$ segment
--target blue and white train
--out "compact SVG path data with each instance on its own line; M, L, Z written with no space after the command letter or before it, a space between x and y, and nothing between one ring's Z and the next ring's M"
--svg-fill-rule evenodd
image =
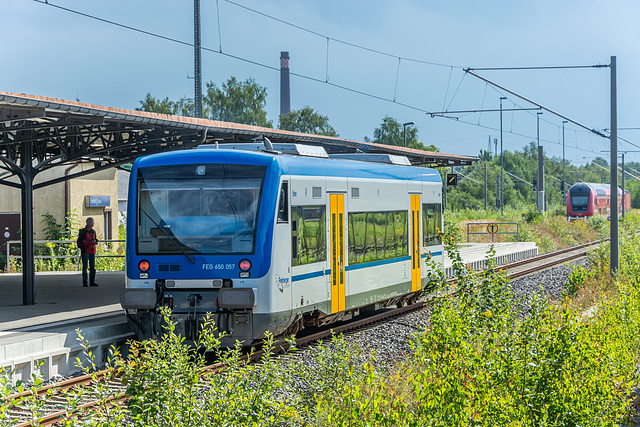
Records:
M442 182L439 173L432 169L411 166L405 157L360 154L328 156L323 148L296 144L272 144L224 144L232 149L205 146L200 149L152 155L138 159L131 170L127 218L126 283L120 301L139 340L163 334L160 306L170 307L177 331L189 341L196 340L206 315L210 312L218 330L225 333L222 345L249 344L270 334L295 333L302 328L346 320L361 312L415 302L429 281L428 259L443 265L441 190Z

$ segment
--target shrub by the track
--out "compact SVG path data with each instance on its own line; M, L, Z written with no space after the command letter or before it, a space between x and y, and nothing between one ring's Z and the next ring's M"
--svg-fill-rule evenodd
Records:
M640 239L630 236L621 246L621 272L618 282L595 290L615 290L598 299L598 305L592 316L583 316L568 299L557 305L544 296L531 300L526 316L514 303L514 294L529 293L522 284L517 290L498 272L492 269L479 273L468 271L462 262L457 264L461 294L444 298L430 310L430 324L413 337L413 351L397 367L381 364L357 347L349 346L344 338L305 352L303 357L276 359L265 356L260 365L248 365L240 359L238 351L221 352L212 333L203 337L206 346L221 353L227 367L221 374L198 377L205 360L190 352L171 330L162 340L142 343L129 359L115 359L115 368L122 372L129 399L127 403L114 406L105 405L82 421L68 419L63 424L107 426L123 425L176 426L216 425L422 426L479 425L618 425L630 405L630 392L638 379L635 370L640 340L636 332L640 326ZM605 269L606 260L593 259L589 273L572 273L570 281L575 296ZM93 385L87 391L107 400L109 392ZM456 259L456 245L449 245L450 257ZM560 295L560 287L555 285L552 296Z

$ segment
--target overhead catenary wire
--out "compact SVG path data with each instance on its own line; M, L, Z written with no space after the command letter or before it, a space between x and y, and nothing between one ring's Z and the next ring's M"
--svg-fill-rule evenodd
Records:
M628 172L627 169L632 169L625 165L625 169L624 173L640 181L640 177L634 175ZM590 161L590 163L608 172L610 172L610 168L607 168L593 161ZM617 166L617 170L622 171L622 169L618 164ZM633 169L636 173L640 173L634 169Z
M462 175L463 177L463 179L467 179L472 181L478 184L483 185L485 184L483 183L482 183L472 178L468 175L463 174L463 173L458 170L456 170L456 173ZM460 181L462 181L461 179Z
M466 68L464 71L484 81L489 84L498 88L529 103L533 104L554 115L575 125L604 138L609 138L598 130L589 128L589 127L540 104L506 88L476 73L475 74L471 68ZM626 142L639 148L640 148L640 145L627 140ZM590 66L588 67L595 67L599 68L604 66ZM582 67L585 68L589 66L584 66Z
M459 90L466 76L466 72L462 77L451 99L448 104L446 109L449 109Z
M401 59L402 58L398 57L398 61L396 73L396 78L395 82L394 91L393 102L396 102L397 88L398 84L400 67L401 63Z
M487 84L489 83L485 83L485 87L483 92L483 96L480 110L481 110L480 114L478 116L478 123L479 125L482 117L482 110L484 110L484 106L486 95L487 89L489 85Z
M479 68L464 68L459 66L415 59L392 54L323 35L303 27L271 16L239 4L229 0L223 0L227 2L299 29L318 35L327 39L327 43L331 40L335 42L387 56L408 61L453 68L461 69L465 71L449 103L450 107L457 94L467 74L471 74L484 81L491 86L496 87L535 105L537 104L486 79L476 74L471 70L479 70ZM45 0L32 0L38 3L49 6L71 13L129 30L168 41L185 46L194 47L193 43L183 41L178 39L131 26L55 4ZM327 66L325 80L298 73L290 72L293 76L312 81L326 84L335 88L382 101L392 103L419 112L430 114L429 110L392 99L346 86L330 82L328 74L328 58L329 52L327 44ZM221 38L221 31L219 26L219 36L220 42L218 50L202 46L203 51L219 54L236 60L278 72L279 68L256 61L222 51ZM601 136L602 134L543 106L539 105L542 109ZM464 121L456 117L441 116L463 123L494 130L494 128ZM508 131L508 133L528 138L532 137ZM640 146L628 141L629 145ZM581 149L581 151L590 151Z
M597 153L593 148L593 144L591 140L591 135L595 132L590 128L584 127L585 130L579 130L573 129L574 135L576 142L575 150L591 153ZM489 126L480 124L480 119L477 124L463 120L459 117L446 115L443 113L451 114L458 113L455 111L445 111L441 113L434 112L430 113L431 117L441 117L458 122L483 128L494 131L499 131L499 128ZM585 132L590 136L591 150L578 147L577 140L577 132ZM530 136L515 132L511 129L507 130L502 129L504 132L525 138L533 138ZM505 95L488 81L485 81L485 89L490 86L499 96ZM528 109L514 102L513 104L518 107L518 110L536 110L545 109L544 106ZM559 142L546 139L541 139L542 142L550 143L556 145L563 145ZM561 127L550 121L543 119L546 123L556 127L560 131ZM480 113L480 110L464 110L460 113L468 112L472 113L476 112ZM502 109L502 111L510 111L510 109ZM500 111L498 108L492 111ZM534 113L528 113L532 115Z
M586 133L589 137L589 142L592 150L586 150L582 149L581 151L588 151L596 153L593 147L593 142L592 137L594 133L592 129L584 129L580 130L574 129L570 129L574 134L575 148L579 150L577 136L578 132L582 132ZM556 127L556 128L559 136L562 128L562 127L546 119L542 118L540 121L549 125ZM489 86L494 90L494 92L500 96L504 96L504 93L500 92L497 88L492 85ZM513 102L514 105L523 110L533 110L535 109L526 109L521 105L515 102ZM547 140L543 141L559 145L563 145L559 142ZM628 142L632 144L632 142L622 138L618 135L618 140L622 140L624 142ZM535 117L533 113L527 113L534 117ZM490 84L485 82L486 86ZM557 140L560 141L560 135ZM536 108L535 110L541 109L540 108ZM503 111L507 111L505 108ZM505 132L513 133L509 131ZM608 129L604 129L605 131Z
M189 47L194 47L193 43L188 42L155 33L112 21L82 12L54 4L44 0L32 0L35 2L63 10L72 13L113 25L150 36L159 38ZM429 110L393 100L382 96L330 82L326 80L321 79L290 71L290 75L316 82L326 84L333 87L382 101L394 103L409 109L428 114ZM233 59L278 72L280 72L279 68L225 52L203 46L200 47L204 51L219 54Z
M442 115L437 115L434 117L440 117L455 121L461 123L482 128L494 131L499 133L499 128L489 126L463 120L458 117L450 117ZM504 132L520 137L534 140L534 137L516 132L512 131L504 131ZM559 142L541 138L541 141L557 145L562 145ZM571 148L588 153L596 153L595 151L589 150L582 148Z
M441 67L450 67L459 69L463 69L463 67L454 65L435 62L401 56L376 49L371 48L361 45L343 40L331 37L321 33L287 21L238 3L231 0L223 0L228 3L251 12L303 31L320 37L329 39L335 42L366 51L393 58L399 58L405 61L412 62Z
M533 184L521 178L514 174L507 171L503 171L507 174L529 185L531 185Z
M216 6L217 22L218 26L219 46L219 51L222 52L222 47L221 28L220 19L219 4L219 0L216 0Z
M631 176L632 176L637 179L640 180L640 177L635 176L628 172L628 170L631 170L640 175L640 171L637 170L627 165L625 167L625 173Z
M443 102L443 109L445 109L447 99L450 86L453 69L453 67L451 67L447 83L447 88L446 86L445 94Z
M593 68L606 68L610 66L607 64L598 64L594 65L589 65L549 66L540 66L518 67L479 67L467 68L468 70L477 71L500 71L523 70L541 70L564 69L570 69Z
M325 79L325 83L328 83L329 81L329 44L330 40L327 36L326 41L326 60Z

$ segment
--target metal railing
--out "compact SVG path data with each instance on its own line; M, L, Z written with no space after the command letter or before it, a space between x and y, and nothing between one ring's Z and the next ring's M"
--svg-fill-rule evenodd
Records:
M76 254L70 255L34 255L34 259L76 259L76 268L79 269L81 258L81 254L79 248L76 247L76 240L34 240L34 245L41 244L65 244L72 245L76 252ZM22 259L22 255L11 255L11 244L15 244L22 245L22 240L10 240L6 242L6 257L7 273L11 273L11 268L10 259ZM96 258L124 258L126 255L100 254L96 254ZM124 243L127 241L123 240L108 239L106 240L100 240L98 244Z
M481 222L477 223L467 223L467 242L470 243L470 235L483 235L490 234L492 243L494 242L496 234L501 235L516 235L516 241L519 241L519 223L515 222ZM516 231L500 231L501 227L505 225L516 225ZM470 231L471 226L483 226L484 231L476 231L474 232Z

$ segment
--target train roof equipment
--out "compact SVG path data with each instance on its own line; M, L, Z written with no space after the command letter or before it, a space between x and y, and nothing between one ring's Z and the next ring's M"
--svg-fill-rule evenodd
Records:
M405 156L377 153L373 154L367 153L355 153L333 154L329 155L323 147L303 144L291 143L266 143L256 140L255 142L249 143L203 144L196 148L201 149L231 149L271 153L304 157L325 158L340 160L351 160L378 163L408 166L412 165L409 159Z
M321 158L328 158L330 157L322 146L315 146L293 143L272 143L269 148L265 143L256 141L251 143L238 143L234 144L230 143L222 144L203 144L196 148L201 149L231 149L262 152L270 152L276 154L293 155L297 156Z

